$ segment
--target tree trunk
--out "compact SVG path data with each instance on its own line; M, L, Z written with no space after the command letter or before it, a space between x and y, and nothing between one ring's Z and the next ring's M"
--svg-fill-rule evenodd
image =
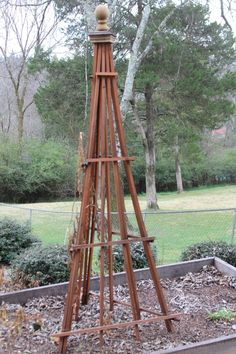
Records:
M124 120L129 109L133 94L133 90L134 80L137 72L141 63L141 60L139 60L139 54L140 48L144 34L150 15L151 10L149 5L146 5L143 11L141 20L136 33L135 39L133 43L129 58L128 66L125 83L124 87L124 91L122 97L120 107L123 118Z
M21 142L23 138L23 130L24 132L23 126L24 120L24 116L22 112L19 112L18 119L18 142Z
M145 154L146 174L145 178L146 182L146 192L147 208L150 209L158 209L157 198L156 194L155 173L155 148L150 148L152 147L149 146L145 147Z
M24 130L24 114L25 116L24 107L24 98L21 98L19 92L16 93L17 100L18 118L18 142L21 143L23 138Z
M146 187L147 209L158 209L156 188L155 173L156 160L155 145L155 138L154 115L153 111L152 92L152 86L149 84L147 84L145 90L146 114L146 142L144 145L145 152L146 174Z
M179 193L183 192L183 186L182 179L181 168L179 158L179 141L178 136L176 136L175 153L175 164L176 174L177 192Z

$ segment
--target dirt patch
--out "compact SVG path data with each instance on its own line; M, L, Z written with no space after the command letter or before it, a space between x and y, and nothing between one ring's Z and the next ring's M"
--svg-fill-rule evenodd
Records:
M141 342L135 341L133 329L108 331L104 336L105 344L101 350L99 342L99 334L82 335L69 338L68 353L146 353L175 347L181 344L189 344L224 335L236 333L236 317L228 321L223 320L213 321L209 319L208 312L223 309L236 311L236 278L222 275L214 268L205 266L201 272L194 274L190 273L183 277L177 279L161 281L172 313L181 311L182 315L179 322L174 322L175 333L168 333L163 321L151 324L140 326L141 336ZM60 331L62 320L64 299L60 297L45 297L28 301L24 307L6 304L0 307L0 349L1 354L29 353L34 354L53 354L58 352L51 338L51 334ZM80 321L72 327L76 328L93 326L99 322L99 306L97 297L92 295L88 305L80 309ZM160 311L151 281L140 281L137 286L141 305L153 310ZM106 323L124 322L132 319L131 311L126 306L115 305L113 313L106 312ZM115 290L115 297L120 301L128 301L128 292L126 286L117 286ZM142 313L142 318L151 317L146 313Z

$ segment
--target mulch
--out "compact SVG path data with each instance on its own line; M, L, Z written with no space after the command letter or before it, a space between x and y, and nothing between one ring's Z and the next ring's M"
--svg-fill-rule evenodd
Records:
M140 326L141 342L136 342L133 329L107 331L104 336L105 345L101 348L99 334L85 334L70 338L68 342L68 353L144 353L173 348L179 345L184 345L222 336L236 333L236 317L229 321L221 320L214 321L209 318L208 312L217 311L221 309L236 311L236 278L220 274L214 267L205 266L200 273L189 273L184 277L162 280L162 284L171 312L182 312L179 323L174 321L175 333L167 333L164 321ZM60 331L63 315L64 297L45 297L30 300L23 306L11 304L3 304L0 308L0 354L57 354L56 345L51 335ZM88 305L84 306L80 309L80 321L73 325L74 329L93 326L99 323L99 305L97 296L91 295ZM156 311L160 311L155 292L151 280L138 282L138 289L140 304ZM106 324L132 320L132 315L130 309L116 304L113 312L106 311ZM126 285L114 288L115 298L121 301L128 301L128 291ZM142 313L142 318L147 318L151 315Z

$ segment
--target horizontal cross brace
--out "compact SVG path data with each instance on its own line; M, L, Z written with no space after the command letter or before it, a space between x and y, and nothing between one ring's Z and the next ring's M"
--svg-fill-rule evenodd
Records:
M135 157L100 157L96 158L89 158L84 161L83 165L85 165L89 163L100 162L109 162L126 161L134 161L135 159Z
M129 238L136 238L134 239L142 237L142 236L128 234L126 236ZM114 235L120 235L121 237L121 233L117 231L112 231L111 234ZM101 232L101 230L99 230L96 228L95 227L95 231Z
M155 311L153 311L149 309L147 309L143 307L139 307L140 311L149 313L156 316L162 316L162 314ZM115 299L113 299L113 303L127 307L132 308L132 306L130 303L122 302L124 301L119 301ZM96 297L97 297L101 296L97 293L90 291L89 294ZM111 300L107 297L105 297L105 301L109 301L108 302ZM180 319L173 319L177 321Z
M143 307L139 307L140 311L144 312L149 313L156 316L162 316L161 314L156 312L149 309L147 309ZM126 307L132 308L132 305L131 304L116 300L115 298L113 301L113 302ZM179 321L179 318L173 318L174 321Z
M158 321L163 320L173 320L182 315L179 313L175 314L164 315L158 316L152 317L152 318L136 320L128 322L120 323L116 323L108 325L92 327L88 328L79 329L75 330L56 333L51 335L51 337L65 337L86 333L94 333L99 331L103 331L122 328L132 327L138 325L147 324Z
M96 243L86 244L74 245L71 247L71 251L75 251L76 250L89 248L98 247L106 247L115 245L119 244L118 245L128 244L136 242L153 242L155 239L155 237L136 237L136 238L120 240L111 241Z
M98 76L109 76L107 77L112 76L118 76L118 73L116 72L96 72L95 75Z

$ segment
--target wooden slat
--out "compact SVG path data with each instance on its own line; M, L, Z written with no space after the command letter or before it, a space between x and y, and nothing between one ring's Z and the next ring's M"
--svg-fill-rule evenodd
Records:
M140 239L140 241L141 241L144 239L140 237L142 236L137 235L127 234L128 239L129 238L133 238L137 239L136 238ZM116 235L120 236L121 235L120 232L116 231L111 231L112 235ZM148 236L146 237L150 237L154 239L155 241L156 237L152 236ZM98 231L97 227L96 229L95 227L95 231Z
M98 247L106 247L116 245L121 245L133 243L138 242L153 242L155 239L155 237L138 237L130 239L126 239L111 241L102 242L98 243L86 244L73 245L70 249L72 251L89 248Z
M176 313L174 314L164 315L152 317L152 318L136 320L127 322L120 323L116 323L109 325L99 326L87 328L79 329L71 331L63 332L56 333L51 335L51 337L66 337L80 334L89 333L94 333L102 330L103 331L122 328L132 327L136 325L143 325L155 322L162 320L172 320L176 318L181 316L181 314L180 313Z
M135 159L135 157L100 157L96 158L90 158L86 159L82 165L86 165L87 163L102 162L109 162L126 161L134 161Z
M145 308L144 307L140 307L140 311L149 313L156 316L161 316L162 314ZM113 299L113 302L119 305L124 306L130 308L132 307L130 303L125 303L127 302L120 301L116 299ZM90 290L89 294L96 297L99 297L99 294L91 291ZM105 298L106 301L110 300L107 298Z
M95 76L96 74L96 76L111 77L118 76L118 73L116 72L96 72Z

